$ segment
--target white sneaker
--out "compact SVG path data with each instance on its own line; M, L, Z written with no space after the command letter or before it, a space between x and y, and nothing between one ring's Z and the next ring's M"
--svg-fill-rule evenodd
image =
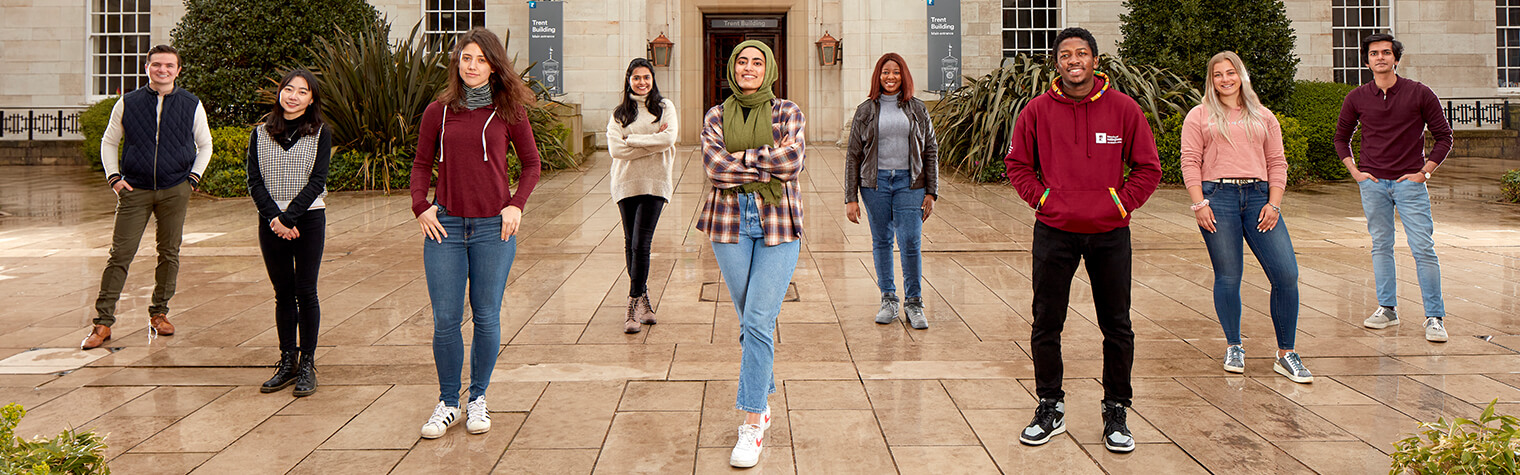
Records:
M486 402L483 396L470 402L466 405L467 421L466 427L469 434L481 434L489 431L491 426L491 422Z
M760 426L761 426L762 430L768 430L771 424L771 409L767 406L765 410L762 414Z
M744 424L738 427L738 439L731 455L730 462L731 466L739 468L747 468L755 466L758 462L763 448L763 442L765 427L753 424Z
M1444 342L1448 341L1448 334L1444 326L1442 318L1428 317L1424 325L1426 340L1433 342Z
M1363 323L1365 327L1375 329L1381 329L1399 324L1399 320L1395 310L1381 306L1371 314Z
M440 401L436 407L432 415L424 425L421 430L421 437L428 439L435 439L444 435L447 429L456 422L460 414L460 408L456 407L451 407Z

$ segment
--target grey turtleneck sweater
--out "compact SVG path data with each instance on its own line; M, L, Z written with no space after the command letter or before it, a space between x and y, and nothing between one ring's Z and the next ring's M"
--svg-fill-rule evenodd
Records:
M493 99L491 83L489 81L476 88L465 86L465 95L464 102L467 109L472 110L491 104Z
M877 146L877 170L910 170L910 142L911 126L905 113L900 106L898 94L882 94L879 99L880 103L880 112L878 117Z

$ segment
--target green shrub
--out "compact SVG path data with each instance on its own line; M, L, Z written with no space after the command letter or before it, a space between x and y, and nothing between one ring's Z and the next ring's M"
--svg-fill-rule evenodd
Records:
M48 439L38 437L28 441L15 436L14 430L26 413L21 405L13 403L0 408L0 473L11 474L29 473L34 474L66 473L71 474L109 474L110 470L103 455L106 446L102 437L91 431L78 432L72 429L64 430L56 438Z
M1180 150L1182 126L1187 113L1174 113L1166 116L1162 123L1165 128L1166 132L1154 134L1162 172L1162 183L1173 184L1182 184L1183 180L1180 167Z
M1002 181L1005 173L1004 162L1017 114L1029 101L1048 90L1056 75L1044 62L1022 55L1005 61L1005 65L980 78L966 77L967 84L946 94L933 108L931 115L937 135L942 165L981 182ZM1163 123L1157 118L1186 111L1201 100L1198 90L1174 74L1149 66L1132 66L1118 58L1102 55L1097 69L1106 73L1113 82L1113 87L1134 98L1150 119L1153 130L1165 130Z
M1194 0L1125 0L1126 13L1121 14L1123 39L1118 45L1118 54L1136 63L1153 65L1180 75L1199 86L1207 76L1205 69L1208 60L1217 53L1228 50L1239 54L1250 72L1254 89L1269 108L1279 109L1290 99L1295 86L1294 79L1299 60L1294 53L1295 35L1282 0L1238 2L1209 2Z
M1516 448L1520 443L1520 417L1495 414L1496 399L1487 406L1477 421L1458 417L1448 423L1443 417L1432 423L1420 423L1423 432L1393 443L1397 451L1391 454L1392 463L1390 475L1412 472L1422 474L1518 474Z
M1282 132L1283 145L1286 160L1288 164L1287 177L1288 184L1297 184L1309 181L1308 138L1300 121L1280 113L1276 113Z
M1333 140L1341 106L1347 93L1357 86L1315 81L1299 81L1285 112L1299 121L1307 141L1306 176L1311 179L1330 180L1344 179L1348 177L1344 165L1335 149ZM1353 150L1358 149L1360 133L1353 140Z
M180 52L184 69L178 83L202 99L212 126L247 125L257 121L270 108L260 103L259 88L276 86L285 65L303 65L312 61L312 52L306 47L318 38L334 38L339 30L355 31L379 18L379 13L365 0L186 0L185 12L171 34L173 44Z
M109 122L111 111L120 96L106 98L86 108L81 114L80 119L81 132L84 137L82 144L82 154L91 165L94 170L102 170L102 161L100 147L103 136Z
M247 196L246 158L251 128L229 126L212 129L213 145L213 155L203 175L201 191L217 197L228 197Z
M393 45L388 38L389 25L380 19L356 29L340 32L335 39L319 38L312 50L314 54L313 68L320 78L324 97L324 117L333 130L333 146L364 153L348 163L362 167L358 173L366 190L372 187L388 192L410 175L410 158L414 156L421 116L447 78L448 54L428 52L420 32L420 22L414 26L408 36ZM374 157L390 157L383 160Z
M1520 168L1514 170L1510 170L1503 175L1501 179L1501 189L1504 200L1513 203L1520 203Z

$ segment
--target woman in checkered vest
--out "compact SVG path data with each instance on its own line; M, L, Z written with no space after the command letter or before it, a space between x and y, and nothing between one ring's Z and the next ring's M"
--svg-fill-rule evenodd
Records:
M738 440L729 460L734 467L752 467L759 461L764 433L772 417L766 397L776 391L773 374L775 328L784 297L798 261L802 228L802 206L797 181L804 166L805 118L797 104L774 96L772 87L781 69L768 45L751 39L736 46L729 59L728 81L734 94L706 113L701 138L705 169L711 185L696 226L708 234L717 261L740 320L741 361L736 408L745 412L746 420L738 427Z
M314 357L320 321L317 281L325 240L325 198L332 139L331 129L324 126L321 110L322 102L319 83L312 73L304 69L296 69L285 75L280 84L277 101L263 124L255 127L251 135L247 155L248 190L259 212L259 244L276 298L275 312L281 355L276 374L262 385L261 392L268 393L278 391L295 383L294 396L302 397L315 393L317 385Z

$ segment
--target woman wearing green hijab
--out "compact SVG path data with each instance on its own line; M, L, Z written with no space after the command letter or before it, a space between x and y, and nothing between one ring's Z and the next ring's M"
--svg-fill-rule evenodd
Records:
M764 433L771 422L767 396L775 391L773 372L775 326L786 290L797 264L802 230L802 206L797 180L804 167L805 117L796 103L775 97L771 87L780 74L770 47L753 39L737 45L729 59L728 81L735 94L706 113L701 134L705 169L712 184L696 226L709 235L715 256L740 320L741 363L736 408L746 412L730 462L735 467L752 467L759 461Z

